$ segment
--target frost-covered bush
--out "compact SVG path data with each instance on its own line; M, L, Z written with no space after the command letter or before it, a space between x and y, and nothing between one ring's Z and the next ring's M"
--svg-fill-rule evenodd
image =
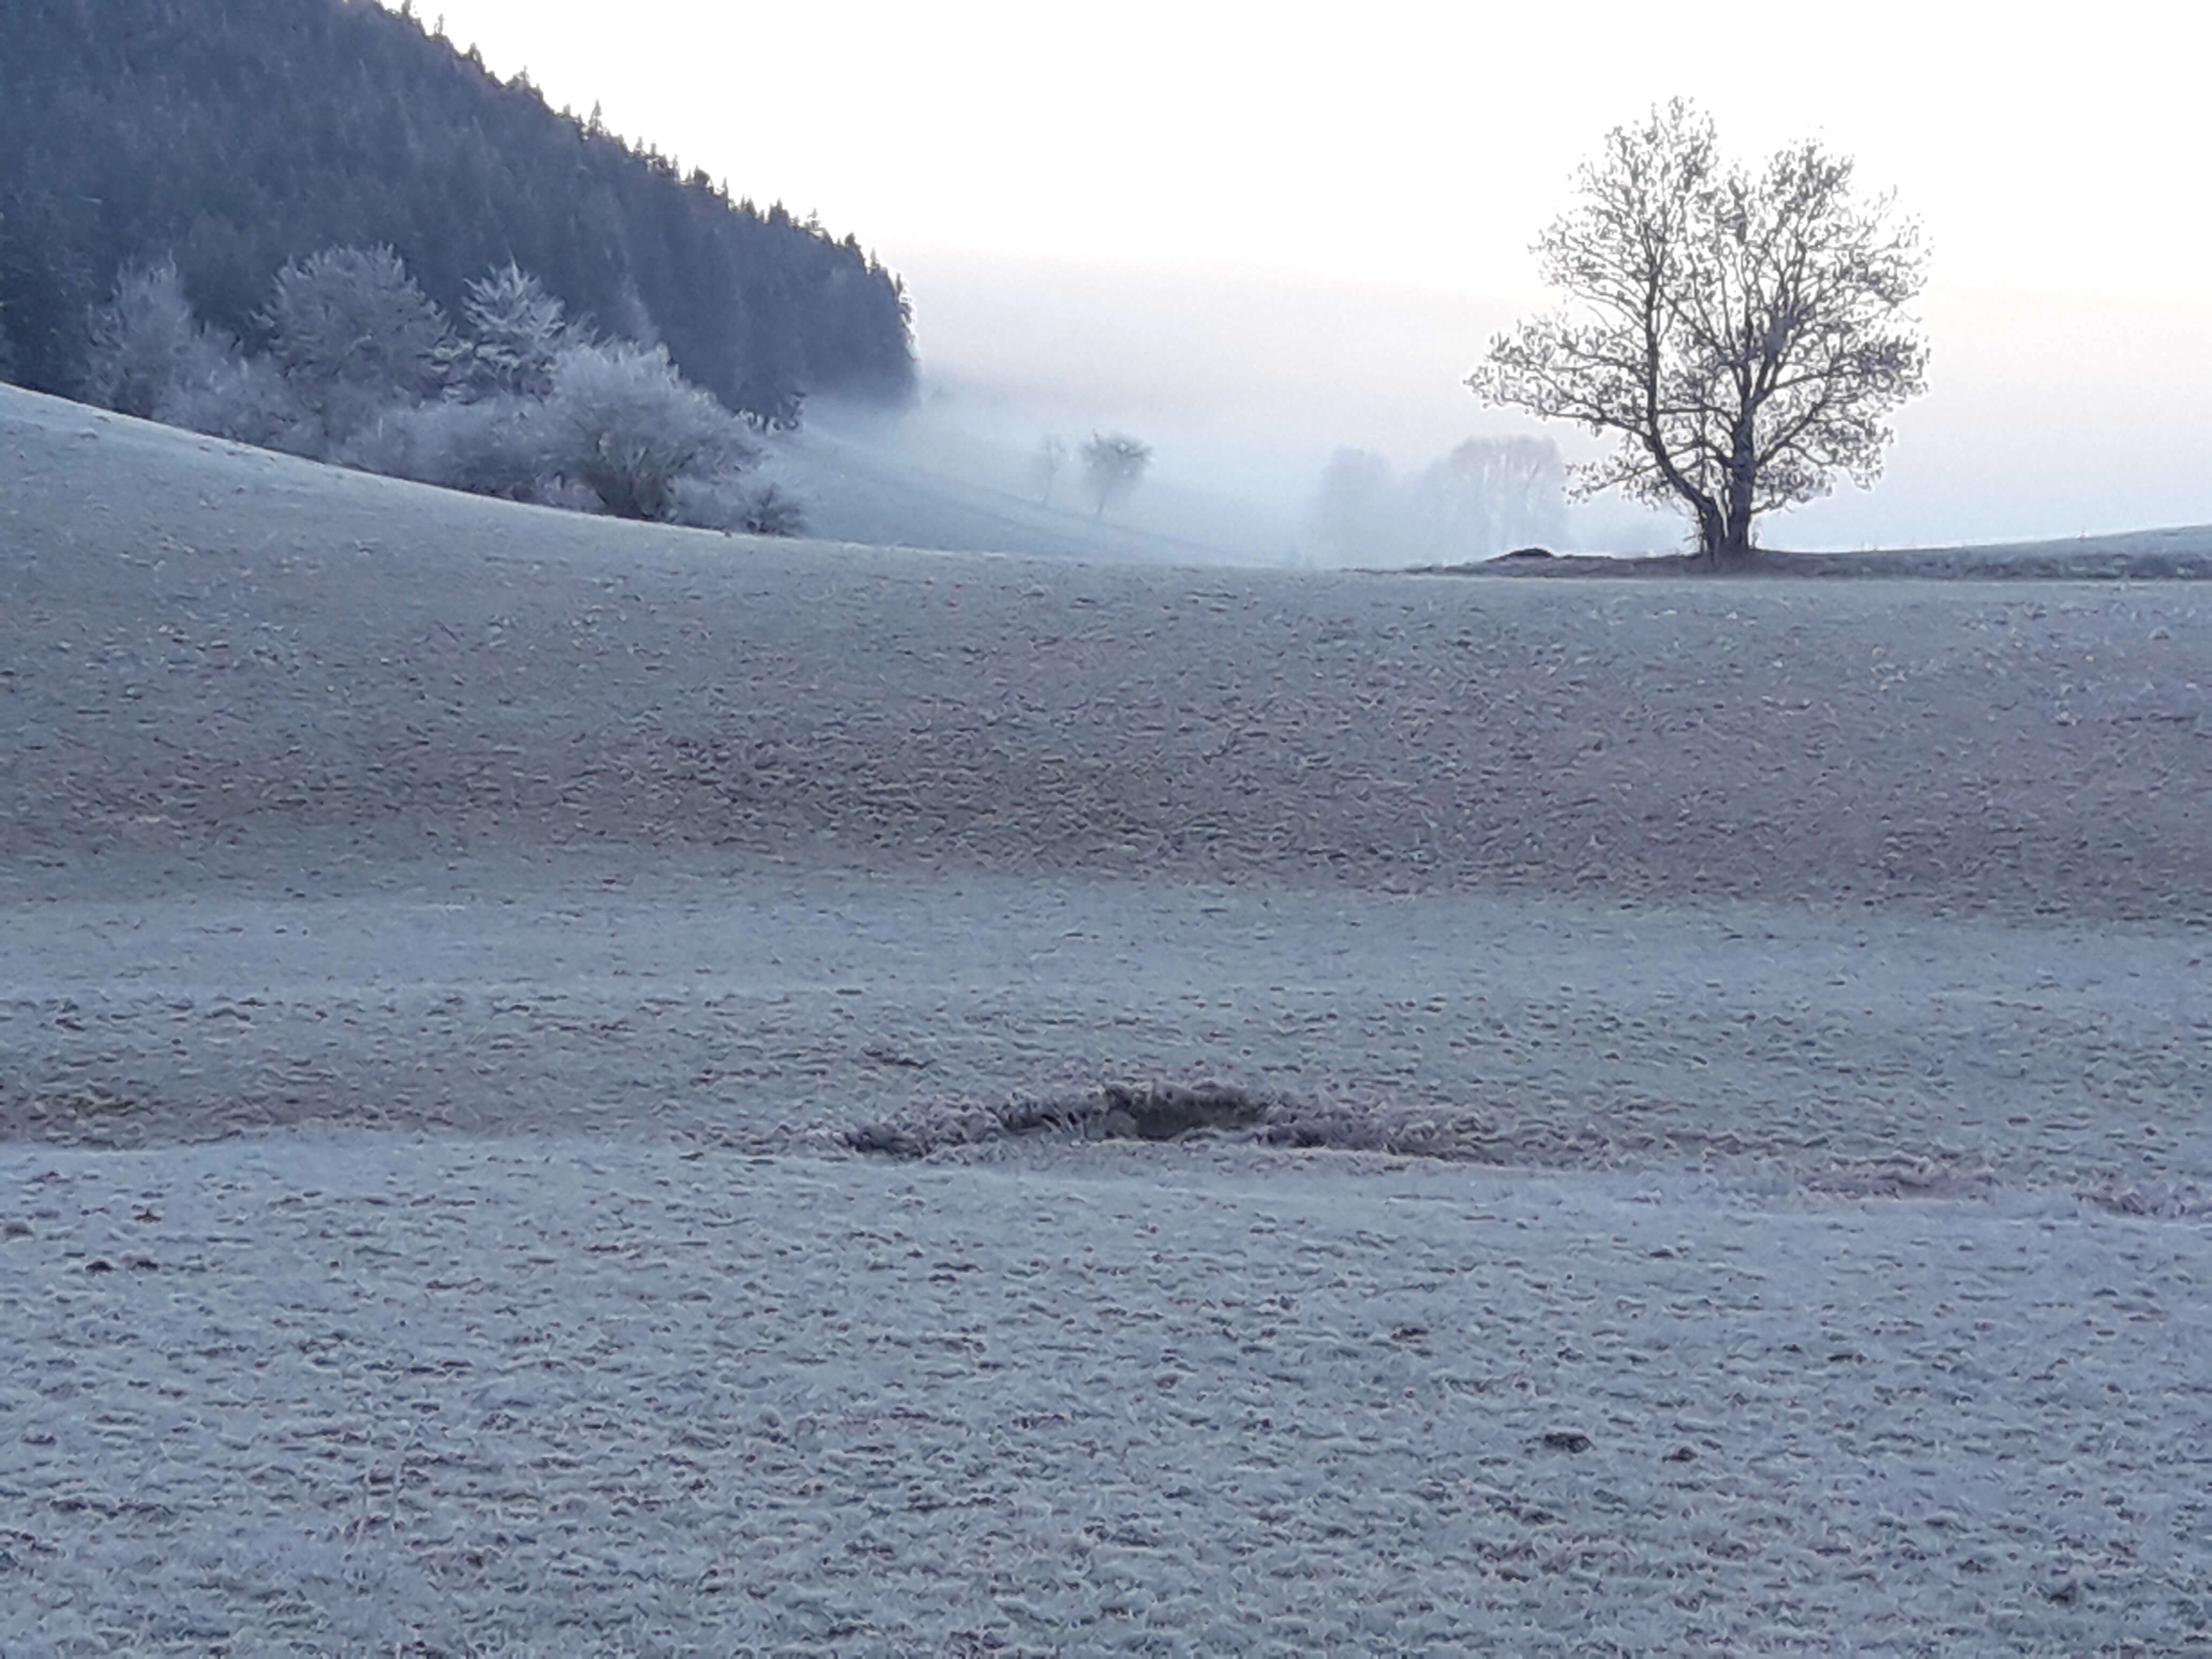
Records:
M502 393L468 402L437 401L390 409L333 452L332 460L360 470L483 495L526 501L542 500L548 465L544 408L536 399Z
M678 480L711 482L729 477L751 463L758 453L734 417L711 397L682 380L663 348L617 343L572 345L561 354L555 366L553 392L544 408L549 469L591 489L608 512L623 517L660 520L671 517Z
M287 264L258 319L271 338L268 354L253 357L195 319L172 261L121 273L111 303L91 314L94 394L108 405L210 434L469 492L760 534L803 533L801 504L775 485L738 482L759 453L736 416L679 376L664 347L593 340L568 320L560 301L513 263L468 285L465 333L457 337L391 248L338 248Z
M334 447L392 406L416 403L441 386L450 334L444 315L414 282L393 249L379 246L365 249L337 246L288 264L277 275L270 304L258 319L270 331L271 356L301 402L319 420Z
M546 291L538 278L511 263L469 284L464 313L466 337L452 344L447 362L447 396L466 400L507 395L542 399L552 394L556 362L563 349L588 343L567 319L562 301Z
M153 410L152 417L165 423L251 445L301 454L319 454L322 446L322 429L274 365L264 357L247 358L233 351L220 357L204 374L171 390Z
M800 499L772 481L738 483L726 479L711 480L678 478L672 493L671 521L684 526L761 536L796 537L806 534L805 507Z
M150 266L126 267L118 276L110 301L91 314L86 390L91 402L141 418L160 418L160 409L184 389L205 384L236 352L234 343L207 330L194 315L173 261L166 258Z
M804 502L771 481L751 490L744 499L742 520L737 527L749 533L765 536L795 537L805 535L807 528Z

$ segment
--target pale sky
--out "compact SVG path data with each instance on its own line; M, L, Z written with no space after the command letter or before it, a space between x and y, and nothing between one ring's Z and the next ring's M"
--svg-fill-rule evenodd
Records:
M1725 148L1750 157L1808 134L1856 159L1864 186L1894 191L1931 246L1932 396L1901 418L1889 485L1802 514L1811 540L2062 533L2212 517L2212 153L2203 123L2212 9L2121 1L2064 9L1883 0L1847 7L1710 3L1689 12L1633 4L1298 6L1128 0L1101 8L979 0L830 1L743 8L647 0L421 0L420 10L503 76L525 69L556 106L601 106L613 129L863 241L909 278L925 372L971 380L1020 372L1048 383L1107 364L1139 404L1185 397L1189 414L1259 410L1303 435L1417 456L1504 422L1458 386L1491 330L1542 301L1528 245L1567 201L1572 172L1611 128L1670 95L1692 96L1716 117Z

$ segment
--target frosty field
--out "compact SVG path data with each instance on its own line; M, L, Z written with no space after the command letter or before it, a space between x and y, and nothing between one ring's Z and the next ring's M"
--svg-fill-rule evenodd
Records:
M0 389L0 1653L2173 1653L2212 1650L2212 1169L2204 951L2212 907L2212 599L2190 583L1485 581L1125 567L734 540L514 508L309 467ZM1232 1134L1165 1144L1012 1137L903 1162L847 1150L854 1127L1200 1079L1451 1126L1462 1161L1262 1146Z

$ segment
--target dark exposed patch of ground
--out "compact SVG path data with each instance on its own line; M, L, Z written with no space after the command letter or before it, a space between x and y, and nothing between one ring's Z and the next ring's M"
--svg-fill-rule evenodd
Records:
M1376 1152L1453 1161L1562 1164L1601 1162L1607 1149L1600 1136L1522 1130L1476 1110L1438 1111L1371 1103L1306 1100L1212 1082L1197 1084L1109 1085L1089 1095L1038 1099L1019 1097L989 1107L960 1103L927 1106L854 1127L842 1137L852 1151L912 1158L1027 1135L1063 1139L1167 1141L1229 1134L1275 1147Z

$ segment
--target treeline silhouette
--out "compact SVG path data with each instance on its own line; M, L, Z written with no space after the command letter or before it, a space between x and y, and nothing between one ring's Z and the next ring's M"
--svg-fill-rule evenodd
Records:
M434 301L458 313L470 280L512 262L535 274L580 323L606 334L664 344L684 376L762 425L793 424L810 392L903 398L915 377L908 309L900 283L854 240L732 198L708 177L549 106L524 76L505 83L414 19L362 0L0 0L0 374L35 389L78 396L86 380L88 312L109 296L119 270L172 258L196 315L252 344L264 331L257 313L286 262L331 246L391 246Z

